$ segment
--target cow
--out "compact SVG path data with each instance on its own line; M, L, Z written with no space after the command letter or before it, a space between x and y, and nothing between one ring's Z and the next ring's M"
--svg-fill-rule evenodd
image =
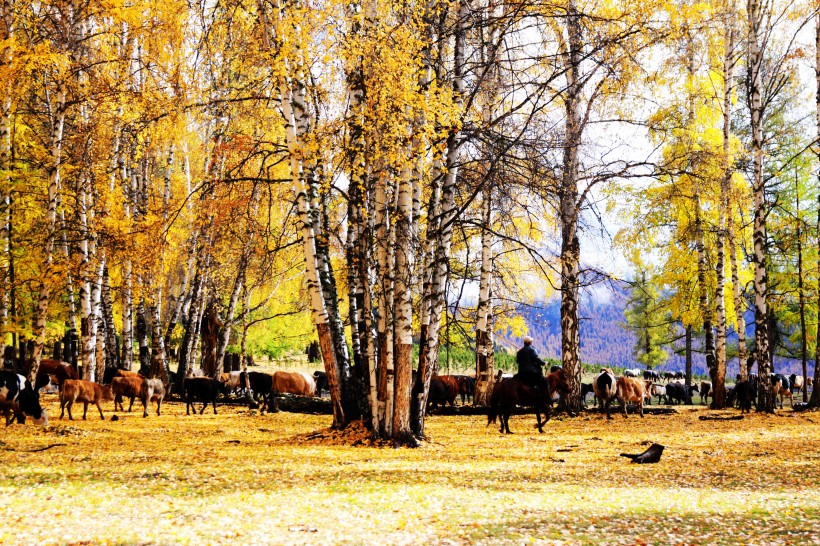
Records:
M628 416L626 406L628 402L633 402L637 404L640 412L641 417L643 417L643 407L645 395L645 384L643 380L639 378L629 377L619 377L616 383L616 395L621 399L621 409L625 418Z
M263 400L267 398L272 389L273 383L273 378L272 374L261 372L252 371L247 373L247 380L254 398L258 402L261 396ZM244 387L246 383L245 375L241 375L241 383Z
M124 368L112 367L104 369L102 384L111 384L115 377L137 377L135 376L143 377L139 372L135 372Z
M272 377L272 386L269 392L267 404L267 409L274 412L278 412L278 407L275 395L280 394L291 394L303 396L314 396L316 389L316 385L312 375L302 372L296 372L276 371ZM263 403L262 412L266 409Z
M560 365L552 365L550 368L550 369L549 373L553 373L558 371L558 370L562 369L562 366Z
M430 381L430 385L428 393L427 402L428 411L436 409L440 406L445 406L448 394L448 387L442 382L438 376L433 376Z
M206 377L204 370L201 368L193 368L187 373L186 377Z
M644 370L643 373L643 378L646 380L656 381L660 381L661 377L660 373L658 371L654 370Z
M653 383L650 390L650 396L657 396L659 406L661 403L661 399L663 399L663 403L668 405L669 403L667 396L666 386L661 385Z
M600 406L601 411L606 411L608 419L612 419L609 412L609 406L616 393L616 379L610 368L602 368L600 372L593 382L593 389L595 396Z
M114 411L120 411L124 411L123 401L123 397L130 399L128 413L132 410L134 399L140 397L140 392L145 379L140 376L127 375L129 376L120 376L112 378L111 388L114 395Z
M662 379L666 380L668 382L673 379L675 379L676 372L672 371L665 371L661 373L661 375Z
M63 382L67 379L77 379L79 378L75 369L68 363L52 359L41 359L40 364L35 381L34 390L38 392L42 388L54 380L56 380L56 384L61 387Z
M220 374L220 380L226 387L228 392L231 393L240 390L244 387L242 380L241 371L233 371L229 372Z
M756 383L749 380L738 381L734 389L734 396L742 413L750 413L751 411L752 402L756 399L757 393L757 388Z
M699 388L699 392L701 400L701 404L705 405L712 391L712 385L710 381L701 381ZM713 394L712 396L713 400L714 398Z
M592 392L594 396L594 392L593 383L581 383L581 401L583 406L586 407L586 395Z
M813 388L814 380L812 377L806 377L805 386L808 390L808 388Z
M446 395L444 400L445 404L448 403L452 406L454 405L460 391L460 386L459 381L456 376L448 375L437 375L432 378L436 378L444 384L446 391Z
M41 407L38 394L27 379L21 375L9 370L0 370L0 406L6 419L7 428L15 418L21 423L25 423L25 416L31 417L35 424L47 426L48 422L47 411Z
M651 396L652 381L643 379L644 387L644 403L647 405L651 405Z
M102 420L105 420L100 404L103 401L110 401L114 400L114 395L111 386L104 386L90 381L78 380L65 380L60 391L61 412L60 419L62 419L66 409L68 409L69 419L73 420L71 409L75 402L82 402L84 406L83 420L87 419L87 409L89 404L93 404L97 406Z
M468 400L472 400L474 397L476 385L476 380L472 377L464 375L456 375L455 377L458 383L458 392L461 398L462 405L466 404Z
M795 394L800 394L804 387L804 379L802 375L792 374L789 377L791 388L793 392L796 390Z
M320 371L314 371L313 376L314 380L316 384L316 396L321 396L323 391L327 391L330 392L329 384L326 372Z
M140 399L144 407L143 417L146 418L148 414L147 408L150 402L156 401L157 405L156 414L160 417L160 409L165 393L165 387L161 379L155 378L150 379L145 379L142 383L139 394Z
M203 402L203 407L199 413L202 415L209 402L212 404L215 416L217 414L216 401L220 394L228 394L225 385L217 380L207 377L186 377L183 381L183 386L186 403L186 415L190 415L191 408L196 413L194 402Z
M791 389L791 385L788 378L782 374L770 374L772 385L773 394L775 398L775 404L779 396L781 410L783 407L783 400L784 396L788 396L793 407L793 397Z
M666 393L669 404L676 403L685 403L691 400L693 393L698 391L698 388L694 385L687 387L682 383L675 381L676 382L671 382L666 385ZM687 388L688 390L688 396L687 393Z
M642 373L640 369L636 368L632 368L634 369L625 369L623 372L623 376L631 378L634 378L641 377Z

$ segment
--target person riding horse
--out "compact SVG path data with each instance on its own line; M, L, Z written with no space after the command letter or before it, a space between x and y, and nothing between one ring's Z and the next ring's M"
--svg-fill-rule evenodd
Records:
M539 397L546 403L549 396L549 391L542 369L546 364L540 359L532 346L533 338L529 336L523 337L524 346L517 352L516 359L518 366L518 372L516 376L520 381L533 388Z

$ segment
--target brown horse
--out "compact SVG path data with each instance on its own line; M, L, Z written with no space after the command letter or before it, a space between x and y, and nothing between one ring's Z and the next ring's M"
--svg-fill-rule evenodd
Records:
M493 388L488 416L488 425L495 422L497 416L500 421L500 432L511 434L508 422L510 416L517 406L525 406L534 407L537 420L536 427L542 434L544 425L549 420L552 403L552 397L555 391L565 395L570 393L569 383L562 368L548 374L545 379L550 391L545 397L543 392L540 397L532 388L515 377L497 382ZM546 418L541 422L541 412Z

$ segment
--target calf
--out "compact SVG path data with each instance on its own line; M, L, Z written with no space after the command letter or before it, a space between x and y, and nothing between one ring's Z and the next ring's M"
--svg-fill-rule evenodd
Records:
M203 402L203 407L199 413L202 415L209 402L212 404L215 416L217 414L216 405L216 401L220 393L227 394L225 385L218 380L207 377L186 377L183 381L183 386L186 403L186 415L190 415L191 408L196 413L194 405L194 401Z
M145 379L142 383L139 395L144 408L143 418L148 416L147 408L150 402L156 401L157 405L156 414L160 417L160 412L161 404L164 398L165 392L165 387L161 379L155 378L150 379Z
M602 368L599 374L593 381L593 391L602 411L606 411L608 419L611 419L609 408L610 404L616 393L616 379L610 368Z
M8 370L0 370L0 409L6 417L6 426L9 426L15 417L21 423L25 422L25 416L31 417L36 424L48 425L47 411L41 407L38 394L27 379L23 376Z
M68 409L69 419L73 420L71 409L75 402L82 402L84 406L83 420L86 420L88 404L92 404L96 405L99 411L101 419L105 419L100 404L103 401L110 401L114 400L114 396L111 386L104 386L93 382L81 380L65 380L60 392L61 412L60 419L63 418L66 408Z
M707 381L701 381L699 389L699 393L701 398L701 403L705 405L711 393L712 386L711 382Z
M135 398L139 398L142 387L145 379L138 375L131 375L127 376L114 377L111 384L111 388L114 395L114 411L120 411L124 411L123 401L123 397L130 398L130 403L128 412L131 412L133 404Z
M781 374L771 374L772 388L776 403L779 396L781 410L783 407L783 400L784 396L788 396L793 407L793 397L789 378Z
M643 406L645 395L645 384L643 380L638 378L625 377L621 377L617 379L616 388L616 393L621 401L621 409L626 419L627 415L626 402L633 402L637 404L640 412L641 417L643 417Z

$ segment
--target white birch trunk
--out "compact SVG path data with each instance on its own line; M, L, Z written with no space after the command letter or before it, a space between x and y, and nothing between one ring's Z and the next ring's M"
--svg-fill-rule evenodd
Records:
M482 238L481 269L479 283L479 298L477 310L476 337L477 352L476 375L476 385L474 397L474 405L488 405L494 377L494 356L493 349L491 283L493 275L492 258L492 245L493 241L492 226L493 219L492 200L492 188L488 181L488 186L484 191L484 200L482 208Z
M56 96L52 108L51 161L49 168L48 198L46 220L47 235L45 243L41 285L38 298L38 305L34 330L35 344L32 357L33 363L29 372L29 380L34 384L45 344L45 330L52 291L51 281L54 247L57 229L57 213L58 191L61 184L61 176L63 133L65 119L66 89L64 82L58 82Z
M0 286L0 365L5 354L9 306L9 286L7 282L10 263L10 245L9 238L10 234L11 180L11 131L12 97L11 82L7 82L0 90L0 246L3 282ZM11 11L13 2L0 2L0 42L8 43L0 52L0 66L7 67L12 64L14 55L12 47L15 32L13 15Z
M306 264L306 280L314 324L316 326L329 383L334 417L334 426L342 427L347 423L341 403L340 374L332 339L320 283L316 249L315 235L310 218L310 213L302 163L299 159L302 155L302 147L297 134L297 129L305 131L308 124L308 115L307 106L304 100L303 88L298 71L292 87L283 77L280 86L282 111L285 121L285 136L290 158L291 178L296 200ZM281 26L282 8L281 3L276 1L276 13L277 21Z
M764 381L772 370L769 353L769 333L767 301L767 273L765 184L763 176L763 114L762 91L763 53L760 41L762 33L763 16L759 0L747 0L748 30L748 73L749 91L748 101L751 118L753 170L752 186L754 197L754 269L756 344L755 354L758 367L758 374ZM771 389L760 388L758 399L758 411L774 412L774 402Z

